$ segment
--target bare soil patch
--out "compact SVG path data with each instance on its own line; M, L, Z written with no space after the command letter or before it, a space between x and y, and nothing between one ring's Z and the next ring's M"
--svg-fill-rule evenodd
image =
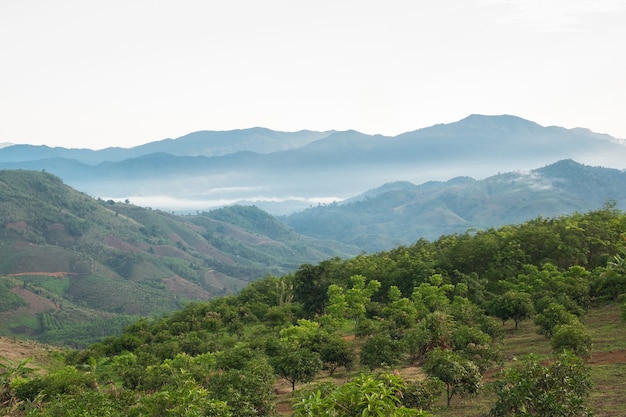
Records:
M592 354L591 358L587 362L587 364L592 365L601 365L621 363L626 363L626 350L619 350L621 351L605 352L600 352Z
M28 302L28 307L21 307L15 311L19 311L23 309L24 311L28 311L35 314L46 312L54 311L57 309L57 305L52 301L46 298L33 293L25 288L17 287L11 290L23 299L27 304Z
M207 291L198 285L187 280L179 276L174 276L169 278L164 279L163 281L167 288L171 293L177 294L189 299L202 300L207 300L211 298L211 293Z

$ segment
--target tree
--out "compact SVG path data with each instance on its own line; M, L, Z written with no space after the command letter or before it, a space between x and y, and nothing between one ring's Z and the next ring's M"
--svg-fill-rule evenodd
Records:
M398 330L407 329L414 326L417 320L417 309L411 300L402 296L399 288L395 286L390 286L388 297L390 302L383 310L385 317L385 321L389 323L389 327Z
M501 378L494 385L498 399L488 415L492 417L540 416L545 417L581 417L592 416L591 412L585 405L591 386L591 379L588 370L581 359L570 353L562 353L546 365L541 364L536 356L532 355L515 366L504 370Z
M296 383L303 382L310 382L321 369L323 364L318 353L303 348L297 349L285 349L279 356L272 358L271 363L277 375L291 383L292 388L294 392Z
M502 320L503 324L509 319L513 319L515 323L516 330L520 321L530 318L534 313L533 301L529 293L513 291L510 290L495 298L490 305L490 313Z
M568 311L563 305L555 303L551 303L546 309L535 317L535 324L539 327L538 332L549 338L553 336L556 327L560 325L569 324L573 324L579 322L578 317Z
M430 415L420 410L408 408L401 404L402 393L407 386L400 376L392 374L375 374L365 373L340 386L326 386L312 391L294 404L294 417L316 417L320 416L335 417L372 417L376 416L397 417L426 417Z
M427 354L424 363L423 367L429 376L439 378L446 386L447 405L449 408L451 399L457 393L464 395L477 394L482 384L482 376L477 365L471 361L452 351L436 348Z
M568 350L583 358L589 358L591 354L592 344L592 340L584 325L578 321L572 324L566 324L555 326L554 333L550 341L554 353L556 353Z
M158 392L146 395L139 400L136 406L129 408L128 417L202 417L206 416L225 417L233 417L228 404L222 401L210 399L209 391L193 381L188 381L178 387L168 387ZM88 414L76 414L76 417L90 415ZM92 416L107 415L105 414L97 413Z
M377 334L365 342L361 349L360 358L360 363L373 369L383 366L393 366L399 363L402 355L406 349L403 343L393 339L387 334Z
M424 355L435 348L439 347L444 349L450 347L452 333L455 326L455 321L450 315L441 311L436 311L426 315L418 324L415 328L407 330L403 339L407 345L408 350L411 357L411 362L417 362L423 359Z
M347 371L351 370L354 360L354 353L350 342L334 335L330 335L322 340L321 346L319 346L319 353L325 369L329 371L330 376L332 376L336 369L343 366Z
M366 309L366 304L370 301L373 294L377 292L381 285L379 281L375 280L370 280L366 286L365 282L366 278L361 275L354 275L350 277L351 287L345 291L345 300L347 304L347 313L353 318L355 325L355 334L358 334L358 330L359 320L365 317Z

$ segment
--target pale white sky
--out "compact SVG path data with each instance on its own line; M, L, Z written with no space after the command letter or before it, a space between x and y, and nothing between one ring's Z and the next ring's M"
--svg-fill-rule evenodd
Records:
M282 131L348 129L392 135L436 124L456 121L472 113L516 115L546 125L587 128L626 139L626 0L222 0L0 0L0 142L43 144L54 146L101 148L109 146L128 147L168 137L178 137L196 130L223 130L261 126Z

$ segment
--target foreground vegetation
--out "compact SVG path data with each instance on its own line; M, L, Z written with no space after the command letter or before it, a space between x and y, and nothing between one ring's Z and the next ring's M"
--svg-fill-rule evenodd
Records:
M159 319L139 319L119 335L68 354L64 366L41 375L29 374L27 363L4 362L2 401L7 411L31 416L268 416L277 414L347 416L512 415L587 416L593 407L597 415L607 415L626 406L622 398L614 394L624 367L593 364L599 353L626 351L626 337L619 304L626 291L626 216L608 203L602 210L551 219L539 218L523 224L461 235L447 235L433 242L421 240L409 247L343 260L337 258L302 266L294 273L255 281L235 295L193 304Z

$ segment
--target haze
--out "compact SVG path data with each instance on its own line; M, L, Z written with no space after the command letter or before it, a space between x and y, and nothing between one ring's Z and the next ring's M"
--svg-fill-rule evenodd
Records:
M623 42L626 37L626 0L563 0L325 1L238 0L226 2L190 0L81 2L77 1L9 0L0 3L0 43L4 59L0 71L0 142L101 149L110 146L128 147L168 137L178 137L195 130L224 130L261 126L282 131L348 129L391 135L461 119L469 114L514 114L544 125L580 126L625 139L626 89L626 57L623 53Z

